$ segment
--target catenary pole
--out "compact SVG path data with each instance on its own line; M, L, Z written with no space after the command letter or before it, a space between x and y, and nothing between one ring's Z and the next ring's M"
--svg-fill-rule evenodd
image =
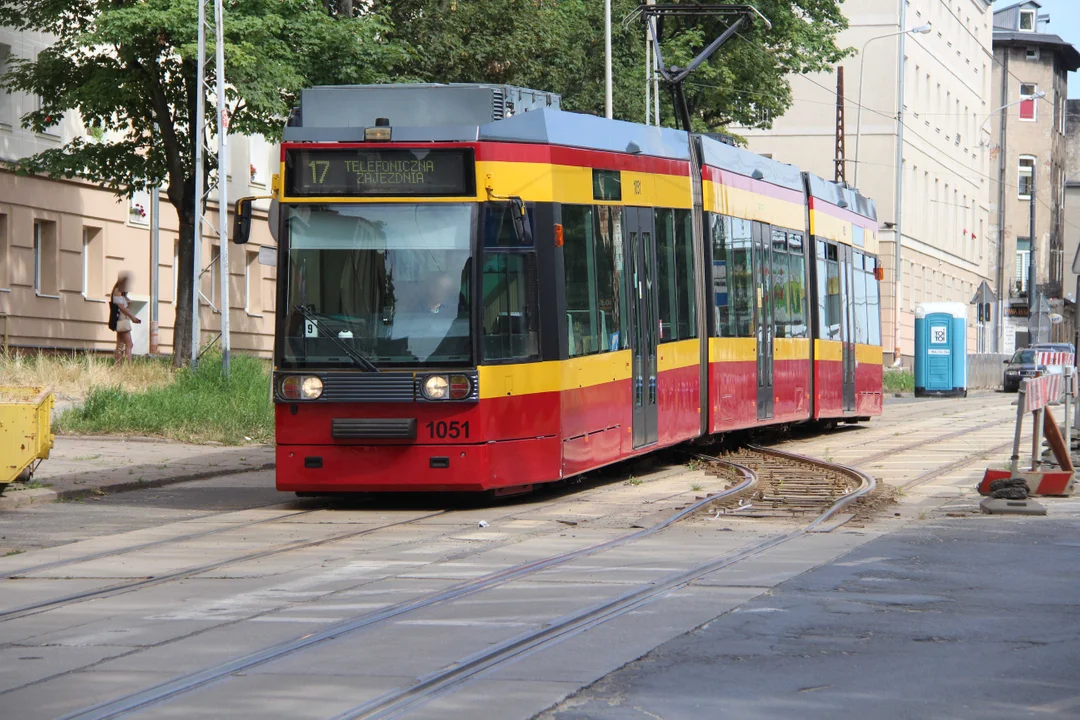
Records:
M895 167L895 188L894 274L894 364L899 366L901 359L901 345L900 340L902 313L901 309L902 297L902 247L903 227L902 223L903 213L903 154L904 132L905 70L905 41L908 34L901 32L898 36L898 85L897 118L898 130ZM900 11L899 26L902 31L906 26L907 0L899 0Z
M160 223L160 193L159 188L155 186L151 191L150 275L150 306L149 353L155 356L159 351L159 300L160 292L159 279Z
M198 0L198 21L197 44L198 52L196 89L197 93L195 139L195 196L192 268L191 349L190 362L193 369L197 366L200 341L200 316L201 259L204 187L204 149L205 103L206 41L206 0Z
M227 140L228 134L228 115L225 88L224 37L223 28L223 0L215 0L215 30L216 52L215 61L218 144L218 215L220 298L221 336L223 373L227 379L229 375L231 346L230 341L230 292L228 214L228 200L227 196L228 168Z
M605 117L609 119L613 118L613 113L612 40L611 13L611 0L605 0L604 9L605 51Z

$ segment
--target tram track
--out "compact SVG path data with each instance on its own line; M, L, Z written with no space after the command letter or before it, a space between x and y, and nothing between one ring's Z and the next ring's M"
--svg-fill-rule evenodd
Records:
M456 584L449 588L363 614L323 629L167 682L128 696L67 715L65 719L113 718L163 703L178 696L221 681L229 677L300 651L307 650L354 632L380 624L408 613L446 603L497 587L516 580L646 538L697 512L708 505L727 496L741 493L756 486L757 476L748 468L728 463L738 475L740 481L729 488L692 503L662 520L644 529L579 549L516 565Z
M2 572L0 579L20 579L30 574L111 557L116 557L138 551L156 548L175 543L184 542L273 522L292 519L319 511L319 509L299 511L268 518L264 518L222 527L208 529L176 536L94 553L42 563L40 564Z
M873 477L859 470L779 451L754 447L754 452L773 460L763 472L776 476L779 462L797 462L803 470L814 468L826 486L831 486L837 475L842 475L857 486L832 500L809 524L784 534L771 537L651 582L642 584L613 598L569 614L503 642L461 659L440 670L420 678L411 686L394 690L365 703L333 716L333 720L375 719L389 717L448 692L464 682L523 656L538 651L623 615L656 600L670 592L687 586L705 576L757 556L811 532L844 507L875 490L876 482Z
M388 621L418 610L444 604L500 586L512 581L648 537L716 502L754 489L759 481L758 472L730 460L712 457L713 461L724 465L736 472L740 480L724 491L698 500L646 529L573 551L509 567L440 591L363 614L313 633L265 649L66 716L70 719L111 718L152 707L300 651L312 650L326 642ZM594 625L616 617L707 574L758 555L811 530L841 508L872 491L877 484L872 477L860 471L779 451L761 449L762 453L785 460L794 458L803 462L803 470L814 466L832 485L836 472L845 475L856 488L836 499L816 519L797 530L770 538L643 586L544 626L540 636L519 637L453 664L453 671L483 672L496 655L516 656L554 638L569 637ZM421 678L423 686L435 689L443 688L445 677ZM372 708L365 705L360 715L342 715L348 717L371 717ZM401 698L384 697L381 702L396 704ZM406 691L415 692L415 685Z
M199 566L157 576L143 577L132 581L84 591L0 611L0 623L17 619L85 601L105 598L178 580L186 579L222 568L226 566L268 558L288 552L310 548L370 534L393 527L409 524L445 514L444 509L416 517L372 527L340 533L315 540L302 540L236 557L232 557Z

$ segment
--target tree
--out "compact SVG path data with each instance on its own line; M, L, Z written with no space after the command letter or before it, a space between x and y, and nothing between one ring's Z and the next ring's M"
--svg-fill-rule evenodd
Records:
M11 58L11 70L0 79L0 89L25 91L41 98L40 109L21 118L24 126L39 133L58 123L66 112L75 112L98 141L78 139L17 162L19 172L88 179L124 198L143 188L168 182L167 197L179 217L179 265L174 332L174 364L181 364L190 355L195 199L195 149L198 0L0 0L0 25L53 34L57 41L35 59ZM323 0L227 0L225 10L226 106L231 134L260 134L276 140L300 89L317 84L387 81L383 69L397 59L394 45L376 39L386 28L376 14L353 17L351 3L337 2L329 13ZM207 96L208 138L216 133L216 97ZM213 32L209 32L207 58L214 57ZM209 175L217 157L207 153ZM215 79L212 68L206 82L212 89Z
M598 0L487 0L482 3L463 0L374 0L374 6L391 22L387 37L411 49L395 66L397 76L425 82L493 82L523 85L561 93L565 109L601 115L604 105L604 71L603 3ZM848 26L838 0L759 0L754 4L774 24L770 31L758 20L733 38L688 80L686 91L697 130L721 130L733 123L754 127L768 127L791 106L789 75L826 70L849 54L835 44L837 34ZM614 117L641 122L644 118L645 25L631 16L642 0L613 0ZM719 34L729 21L714 17L665 22L663 53L668 64L684 65ZM661 86L663 124L675 125L669 96Z

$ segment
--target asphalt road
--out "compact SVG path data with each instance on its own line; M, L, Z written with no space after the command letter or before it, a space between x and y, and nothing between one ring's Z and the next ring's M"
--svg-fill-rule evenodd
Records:
M1080 519L1072 517L1026 519L975 517L914 526L867 543L846 556L795 579L696 630L668 642L568 699L544 718L548 720L608 720L737 718L741 720L867 718L898 720L932 718L1013 719L1027 717L1078 718L1080 710Z

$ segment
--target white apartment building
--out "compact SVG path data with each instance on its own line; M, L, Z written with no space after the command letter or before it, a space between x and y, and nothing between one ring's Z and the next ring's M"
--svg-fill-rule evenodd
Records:
M132 309L144 322L133 327L134 352L145 355L150 348L151 208L149 192L139 191L129 200L121 200L88 182L19 176L0 166L0 342L10 347L109 351L115 344L115 335L107 329L107 294L121 271L133 272ZM251 243L245 247L232 246L229 260L232 348L269 356L274 332L275 270L257 263L259 245L272 244L265 221L253 223ZM20 117L37 107L35 96L0 91L0 162L11 162L51 148L58 148L75 137L87 137L77 117L69 113L55 129L41 135L21 128ZM229 198L269 194L270 179L278 167L276 148L261 138L230 137ZM171 353L176 281L178 218L162 192L157 272L159 305L159 352ZM206 230L202 251L202 344L210 342L220 331L220 289L217 238ZM12 57L34 58L54 41L48 35L0 27L0 76Z
M894 347L909 362L914 352L914 309L923 301L957 301L969 304L982 280L993 282L997 238L990 237L991 163L984 141L988 138L993 60L990 0L846 0L842 7L851 25L839 38L838 44L855 48L856 54L845 60L846 179L875 201L882 230L880 255L885 271L882 293L883 344L887 361L894 359ZM753 150L833 179L836 127L836 74L820 73L790 78L795 103L769 130L737 129ZM992 333L977 334L975 309L972 305L968 347L976 350L978 337L992 338ZM899 314L896 303L896 241L902 233ZM899 122L901 76L904 81L902 143ZM902 180L902 213L897 213L898 175ZM903 144L901 172L897 173L897 144Z

